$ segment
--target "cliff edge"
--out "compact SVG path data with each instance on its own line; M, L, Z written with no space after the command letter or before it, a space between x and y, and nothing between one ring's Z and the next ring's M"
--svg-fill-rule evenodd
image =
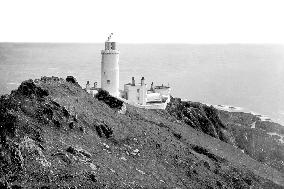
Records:
M216 109L212 106L208 106L202 103L186 101L182 101L178 98L172 98L166 109L171 115L191 127L206 134L232 145L259 162L264 163L278 170L284 174L284 143L283 139L284 133L284 127L276 123L268 121L263 121L257 116L250 113L238 112L230 112Z
M150 110L140 109L127 105L124 111L120 110L120 102L114 99L108 98L108 94L104 92L95 98L82 89L73 79L66 80L54 77L44 77L40 79L24 81L17 90L11 92L11 94L2 96L0 100L0 131L1 135L0 154L0 188L7 188L284 188L283 174L278 170L254 159L236 147L238 144L229 128L229 124L225 124L222 120L216 122L216 111L206 107L194 106L194 111L200 117L188 116L186 121L181 121L172 111Z

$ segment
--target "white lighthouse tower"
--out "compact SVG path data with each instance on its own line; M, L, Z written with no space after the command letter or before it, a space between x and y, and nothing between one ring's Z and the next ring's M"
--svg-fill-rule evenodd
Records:
M112 42L111 40L112 32L111 35L110 35L105 43L105 49L101 51L102 56L101 67L101 88L104 90L108 91L112 96L117 97L119 96L119 50L116 49L116 42Z

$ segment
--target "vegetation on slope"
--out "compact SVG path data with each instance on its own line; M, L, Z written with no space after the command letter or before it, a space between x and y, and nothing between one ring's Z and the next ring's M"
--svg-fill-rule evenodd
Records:
M276 134L283 135L284 131L284 127L276 123L265 121L263 121L258 117L249 113L237 112L229 112L215 109L212 105L211 107L201 103L186 101L182 101L178 98L172 98L166 109L171 115L195 129L234 146L238 148L251 157L258 161L266 164L280 171L284 174L284 144ZM274 133L274 135L268 134L270 133Z
M272 167L279 170L284 174L284 144L277 135L284 135L284 127L276 123L268 121L262 121L256 116L249 113L219 111L219 116L222 121L229 127L233 134L238 148L243 150L243 152L249 155L253 158ZM271 135L272 132L275 135Z
M65 80L53 77L49 78L45 77L34 81L30 80L23 82L17 90L8 95L2 96L0 100L0 131L1 135L0 154L0 188L156 188L280 188L284 186L283 176L280 172L251 158L231 145L194 129L171 115L167 111L138 109L132 106L126 105L126 112L120 114L117 107L111 108L112 101L108 98L94 98L71 79ZM224 126L210 119L214 128L206 129L220 138ZM199 117L195 121L203 123L205 128L206 121ZM213 116L211 110L205 110L205 114L209 117ZM104 99L108 99L109 103L105 103ZM226 138L226 134L221 136Z
M183 101L179 98L171 98L170 102L167 106L166 111L179 120L181 120L188 125L193 128L220 140L230 144L235 145L235 141L230 129L227 125L223 124L221 120L219 119L218 110L211 106L211 107L197 102Z

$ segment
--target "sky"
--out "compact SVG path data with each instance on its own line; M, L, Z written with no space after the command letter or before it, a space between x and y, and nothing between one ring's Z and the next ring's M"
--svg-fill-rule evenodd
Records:
M110 33L114 33L114 39L121 43L279 43L284 44L284 0L171 0L98 0L0 0L0 42L85 42L89 43L104 42Z

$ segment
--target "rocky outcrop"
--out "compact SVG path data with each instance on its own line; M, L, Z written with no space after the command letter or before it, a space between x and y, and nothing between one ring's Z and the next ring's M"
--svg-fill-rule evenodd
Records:
M37 87L34 83L32 79L25 81L19 86L18 90L12 92L12 93L16 93L17 96L19 96L21 95L33 98L42 98L48 95L48 91L44 90L39 87Z
M280 171L284 174L284 143L276 136L281 136L284 132L284 127L276 123L265 121L261 121L261 119L253 114L241 112L229 112L215 109L212 105L211 107L200 103L187 101L185 102L178 98L172 98L166 109L168 112L179 120L185 123L189 126L195 129L234 146L240 149L243 153L247 154L254 159L260 162L267 164Z
M110 138L113 134L113 133L112 129L103 122L103 123L96 122L95 124L95 128L99 137Z
M67 76L66 81L74 84L75 85L80 86L77 81L76 78L75 78L72 76Z
M218 112L213 106L210 107L206 105L197 102L183 101L179 98L171 98L171 100L166 107L166 111L168 112L179 120L183 121L185 123L196 130L204 132L204 133L221 140L230 144L235 145L235 141L233 136L229 128L219 119Z
M45 77L38 80L23 82L20 87L9 95L2 96L0 100L0 131L1 135L0 154L0 187L5 188L280 188L284 186L283 175L278 171L253 159L230 144L224 142L231 141L224 134L224 130L228 130L227 126L218 120L214 109L197 104L187 104L187 109L180 111L180 107L173 107L171 114L163 110L146 110L127 105L123 114L119 113L120 103L117 99L105 96L97 98L93 97L75 83L54 77ZM180 114L184 121L177 119ZM175 108L178 115L173 114ZM192 127L185 123L191 123ZM206 124L209 128L205 128Z
M95 96L98 100L102 101L108 105L108 106L112 108L121 109L123 105L123 102L112 96L106 91L104 90L99 90L97 94Z
M280 171L284 174L284 141L280 140L280 136L284 134L284 127L276 123L268 121L263 121L258 117L249 113L237 112L233 112L219 111L218 113L221 120L225 124L229 127L233 134L236 142L236 146L240 149L247 154L258 161L262 162L271 166Z

